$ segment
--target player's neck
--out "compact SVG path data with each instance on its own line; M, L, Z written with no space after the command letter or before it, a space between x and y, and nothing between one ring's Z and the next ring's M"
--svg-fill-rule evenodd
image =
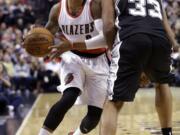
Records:
M84 0L67 0L68 8L72 10L76 10L83 7Z

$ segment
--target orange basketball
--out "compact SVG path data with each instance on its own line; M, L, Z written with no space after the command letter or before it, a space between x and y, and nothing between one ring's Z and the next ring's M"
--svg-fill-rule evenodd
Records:
M24 45L24 46L27 52L31 55L37 57L42 57L48 54L51 51L47 48L53 45L54 38L52 34L46 29L45 28L37 27L38 28L34 28L28 32L29 33L25 36Z

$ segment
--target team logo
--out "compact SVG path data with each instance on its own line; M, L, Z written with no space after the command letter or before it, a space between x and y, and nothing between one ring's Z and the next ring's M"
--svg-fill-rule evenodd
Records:
M73 73L68 73L65 78L64 81L65 81L65 85L69 84L71 81L72 83L72 81L74 78Z

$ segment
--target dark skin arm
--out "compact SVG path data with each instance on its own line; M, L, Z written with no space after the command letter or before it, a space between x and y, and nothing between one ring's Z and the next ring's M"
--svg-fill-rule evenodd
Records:
M45 27L47 29L54 35L57 31L58 33L59 28L58 21L58 17L60 5L59 3L55 5L54 5L51 10L50 12L48 21Z
M107 44L108 44L109 49L112 49L112 46L114 42L116 33L115 24L115 16L114 1L112 0L103 0L101 1L102 11L103 27L104 36L105 36Z

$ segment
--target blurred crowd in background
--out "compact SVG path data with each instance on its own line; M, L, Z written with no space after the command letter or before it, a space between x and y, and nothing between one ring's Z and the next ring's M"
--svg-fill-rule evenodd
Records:
M21 48L21 44L23 35L25 35L30 28L32 24L37 24L44 25L48 18L49 11L52 6L59 1L57 0L0 0L0 97L1 107L2 107L8 104L13 106L16 110L23 102L23 92L27 97L29 93L37 94L40 92L52 92L56 91L56 86L59 85L58 71L59 67L59 60L57 59L50 61L47 59L39 59L31 56L27 54L23 48ZM165 0L164 4L170 24L176 36L177 41L180 43L180 0ZM176 76L176 80L173 86L180 86L180 56L178 52L172 54L173 67L172 69ZM0 115L6 112L0 108Z
M14 107L15 112L23 104L24 98L28 98L30 93L37 94L40 92L56 92L56 86L60 84L58 75L57 71L59 67L59 61L58 59L51 61L42 58L40 59L31 56L27 54L25 50L21 46L23 34L24 36L30 28L32 24L39 24L44 25L48 18L48 14L51 7L55 2L54 0L0 0L0 104L0 115L2 115L8 111L5 110L9 110L4 106L10 105Z

